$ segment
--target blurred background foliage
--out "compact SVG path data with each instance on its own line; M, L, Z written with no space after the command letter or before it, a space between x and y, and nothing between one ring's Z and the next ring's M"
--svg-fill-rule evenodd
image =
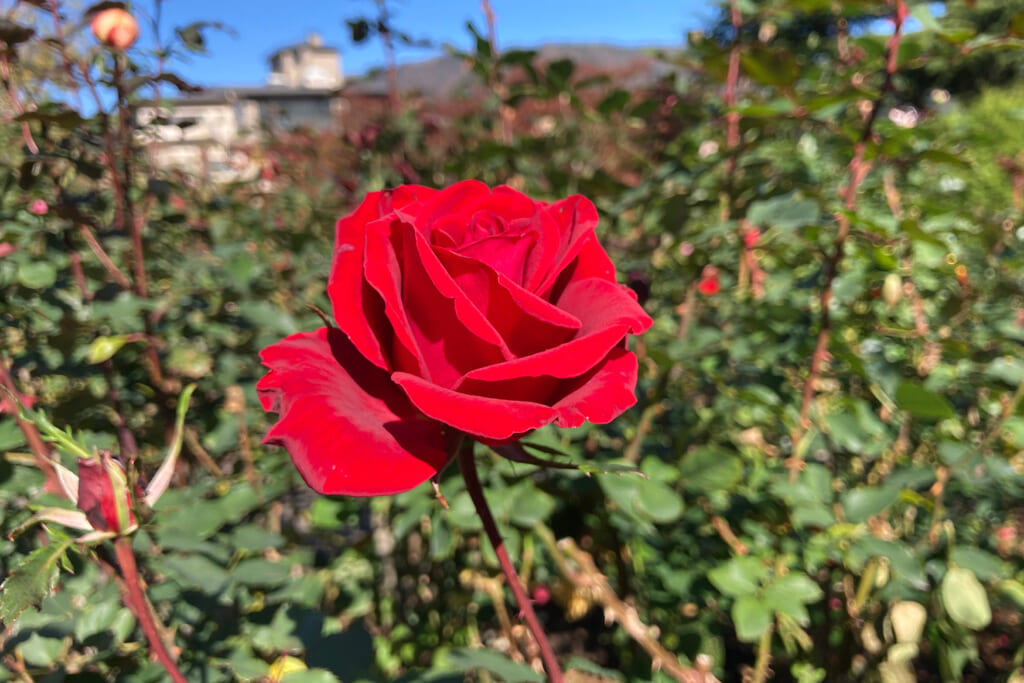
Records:
M540 430L529 438L581 462L638 467L645 476L538 470L479 451L487 493L560 659L576 680L670 681L682 664L729 681L1021 680L1024 675L1024 358L1024 92L1021 88L1024 3L990 0L914 3L891 61L893 18L902 1L737 0L681 50L659 56L679 68L653 87L630 91L577 73L571 61L540 63L530 51L502 52L474 26L475 50L461 53L485 93L442 120L422 99L405 99L356 130L326 138L301 129L269 141L263 151L280 169L271 183L241 182L218 186L152 168L124 110L151 99L169 54L202 46L188 30L162 56L130 51L117 58L76 34L52 35L45 1L20 3L0 23L5 65L0 154L0 358L14 387L87 446L114 450L144 480L160 464L183 385L198 382L172 487L132 540L151 600L188 680L376 681L538 680L537 653L518 616L457 471L442 477L443 508L428 485L393 498L318 498L305 487L281 450L258 445L269 423L255 397L259 349L288 334L321 325L310 305L329 311L325 291L334 223L369 191L411 181L440 186L466 177L510 185L540 199L584 193L601 212L600 238L656 323L635 345L642 364L638 406L609 426ZM163 680L110 573L111 549L104 543L70 548L56 589L0 634L0 681ZM0 421L0 572L10 576L36 548L62 541L52 524L7 537L41 505L69 505L49 490L9 406ZM102 94L91 103L86 71ZM70 27L80 16L62 5Z

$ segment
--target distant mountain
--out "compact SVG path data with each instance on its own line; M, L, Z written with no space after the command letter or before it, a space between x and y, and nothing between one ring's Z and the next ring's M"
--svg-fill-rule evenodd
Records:
M543 64L568 58L577 64L577 73L586 76L605 74L613 77L617 86L632 90L649 86L670 73L681 73L682 69L654 58L648 49L628 48L599 44L550 44L536 48L536 63ZM398 67L398 85L401 92L415 92L430 99L447 99L468 93L481 84L465 62L457 57L447 55L422 62L402 65ZM379 70L360 78L353 78L345 88L346 92L356 95L385 95L387 91L387 73L383 70Z

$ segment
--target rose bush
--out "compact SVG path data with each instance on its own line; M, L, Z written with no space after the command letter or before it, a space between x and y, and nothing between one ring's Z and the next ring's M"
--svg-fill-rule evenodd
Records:
M310 487L328 494L373 495L402 492L423 482L443 468L461 434L491 444L509 443L550 422L565 427L609 422L635 403L637 358L626 349L626 335L644 332L652 323L631 290L615 281L615 268L594 235L599 218L592 202L578 195L553 203L538 202L508 187L491 188L477 181L464 181L442 190L409 185L370 194L354 212L338 221L328 292L337 326L296 334L263 350L261 360L270 369L257 385L263 407L279 415L263 442L285 447Z

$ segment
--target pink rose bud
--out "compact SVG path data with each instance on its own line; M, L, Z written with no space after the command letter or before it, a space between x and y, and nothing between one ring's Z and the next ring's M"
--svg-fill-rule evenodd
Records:
M78 462L78 470L79 484L77 505L93 528L98 531L108 531L120 534L130 531L136 526L136 520L131 510L129 494L125 473L119 464L113 460L108 452L102 451L99 460L80 458Z
M37 215L45 215L48 211L48 205L44 200L40 199L36 199L31 202L28 209L30 213Z
M139 34L139 25L135 18L128 12L119 8L110 8L97 13L92 21L91 26L94 37L103 44L114 49L125 50L135 43Z
M15 252L16 248L13 244L6 242L0 242L0 258L3 258Z

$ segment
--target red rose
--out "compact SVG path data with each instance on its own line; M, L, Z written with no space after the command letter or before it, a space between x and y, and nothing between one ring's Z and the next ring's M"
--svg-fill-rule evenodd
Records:
M606 424L635 403L637 358L625 348L626 336L644 331L652 324L631 290L615 282L615 268L593 234L599 218L592 203L579 195L554 203L537 202L506 186L492 189L477 181L463 181L442 191L411 185L369 195L355 211L338 222L328 291L337 327L296 334L263 350L260 358L270 370L257 385L264 408L280 416L263 441L286 447L307 483L322 494L377 495L406 491L437 473L449 459L453 438L461 433L490 444L509 443L548 423L572 428L586 421Z

